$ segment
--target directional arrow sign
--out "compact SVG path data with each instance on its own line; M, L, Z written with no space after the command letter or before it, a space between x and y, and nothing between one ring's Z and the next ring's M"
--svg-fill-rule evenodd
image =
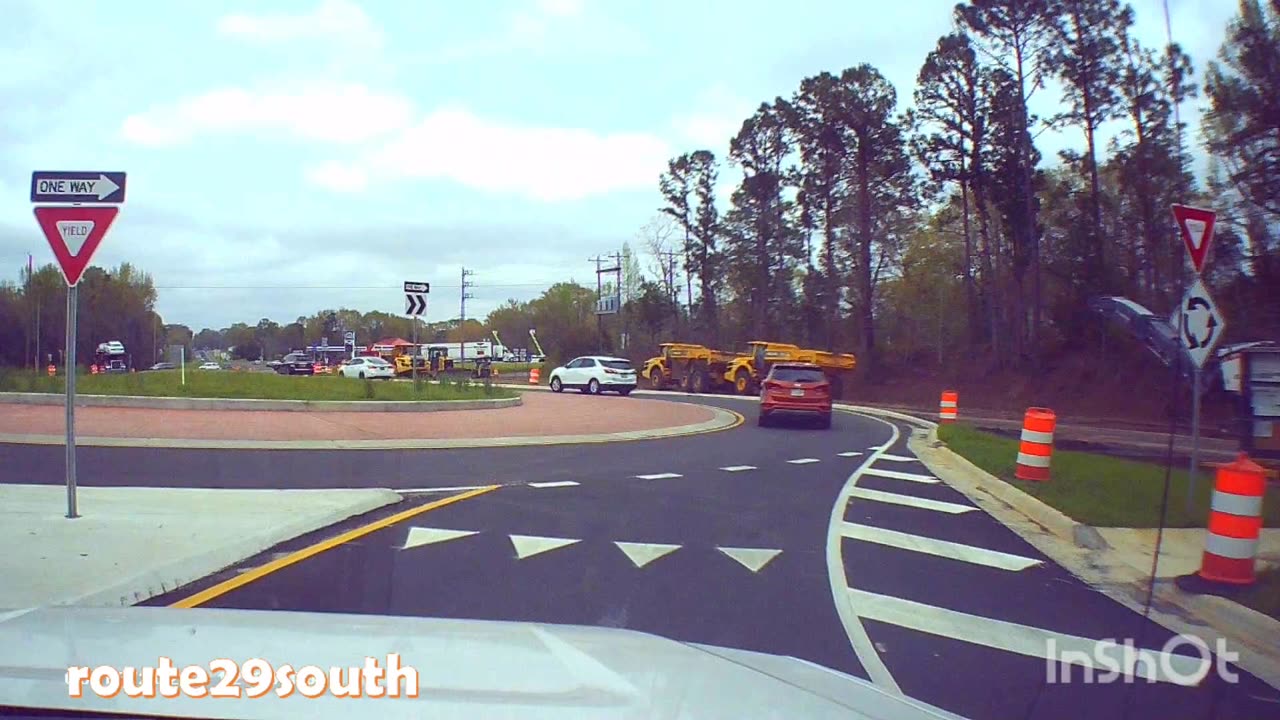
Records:
M1175 204L1172 210L1193 268L1197 273L1201 273L1211 247L1216 215L1215 211Z
M404 283L404 293L429 293L430 286L429 283L425 283L406 281Z
M420 316L425 314L427 305L426 295L419 293L405 293L406 303L406 314L413 316Z
M68 286L75 286L80 280L90 260L118 213L118 207L64 206L38 206L34 210L38 222L56 257Z
M1207 359L1219 342L1225 330L1225 321L1210 296L1202 280L1197 279L1185 295L1180 308L1179 329L1183 345L1192 361L1198 369L1203 367Z
M30 196L31 202L111 204L123 203L125 198L126 172L80 171L37 171L32 173Z

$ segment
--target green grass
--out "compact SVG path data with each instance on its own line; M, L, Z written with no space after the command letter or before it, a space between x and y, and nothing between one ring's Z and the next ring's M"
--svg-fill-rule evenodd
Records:
M319 400L456 400L515 397L517 393L507 388L490 387L471 381L448 381L438 384L420 383L420 391L415 394L412 382L363 381L332 375L310 376L285 376L269 373L187 370L185 386L178 371L164 371L121 374L79 375L75 386L80 394L252 399ZM0 391L15 392L65 393L64 376L51 377L30 372L0 369Z
M1019 441L956 424L938 426L938 436L951 449L985 470L1046 503L1079 522L1099 527L1155 527L1159 525L1165 470L1163 466L1082 452L1054 451L1052 458L1052 480L1045 482L1020 481L1013 477ZM1188 477L1186 470L1178 469L1172 472L1166 527L1204 527L1207 521L1213 479L1212 470L1206 470L1199 476L1190 514L1185 509L1185 499ZM1269 527L1280 527L1280 490L1271 484L1264 499L1264 524Z
M1273 568L1258 573L1256 583L1241 592L1234 600L1253 609L1280 620L1280 568Z

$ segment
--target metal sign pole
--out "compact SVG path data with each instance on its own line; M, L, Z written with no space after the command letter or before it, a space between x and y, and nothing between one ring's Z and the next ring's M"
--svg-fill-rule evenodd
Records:
M411 365L415 396L420 390L418 376L418 362L420 351L418 344L418 319L416 315L412 317L413 325L412 335L413 341L413 353L411 356Z
M77 518L75 435L76 352L77 300L77 286L71 284L68 288L67 297L66 343L65 359L66 386L66 466L67 518L72 519Z
M1186 499L1186 508L1188 516L1191 516L1195 488L1197 480L1199 445L1201 402L1201 369L1197 366L1193 372L1193 406L1191 423L1192 445Z

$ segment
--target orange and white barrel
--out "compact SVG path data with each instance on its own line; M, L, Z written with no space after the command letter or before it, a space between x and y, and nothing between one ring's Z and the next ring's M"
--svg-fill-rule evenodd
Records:
M1262 522L1263 499L1266 481L1264 469L1242 453L1234 462L1220 466L1217 470L1208 525L1208 533L1199 576L1207 580L1237 585L1246 585L1256 582L1255 567Z
M1022 480L1039 481L1046 481L1050 479L1050 464L1053 447L1053 434L1056 423L1056 414L1048 408L1031 407L1026 411L1021 436L1021 440L1016 462L1015 477Z
M945 424L955 422L958 416L958 392L948 390L941 393L939 415L940 422Z
M50 363L47 367L47 376L52 377L56 375L56 366Z
M532 385L536 385L540 384L540 369L535 367L529 370L528 384Z

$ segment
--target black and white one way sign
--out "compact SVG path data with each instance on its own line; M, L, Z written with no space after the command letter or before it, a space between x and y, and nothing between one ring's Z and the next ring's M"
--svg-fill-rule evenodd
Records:
M427 301L426 297L429 292L429 283L423 283L407 281L404 284L404 288L406 303L406 314L412 316L421 316L425 314L427 305Z
M1196 368L1202 368L1212 351L1218 344L1225 330L1225 321L1210 296L1202 280L1197 279L1185 295L1180 308L1180 319L1179 328L1183 345Z

